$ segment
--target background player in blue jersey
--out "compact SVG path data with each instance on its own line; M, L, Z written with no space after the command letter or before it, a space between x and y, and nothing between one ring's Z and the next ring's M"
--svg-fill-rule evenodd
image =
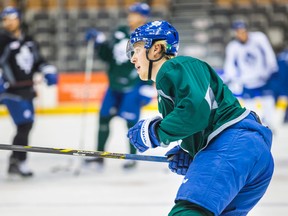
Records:
M283 96L286 97L286 101L287 101L288 95L288 48L285 48L284 50L277 55L277 59L279 68L279 75L278 77L279 83L276 83L275 87L279 93L279 96ZM286 108L284 118L284 123L288 124L288 107L286 104Z
M1 14L2 23L4 28L0 33L0 102L6 106L17 128L15 136L12 143L14 145L19 145L28 146L28 137L33 125L34 119L34 112L33 99L36 95L33 86L33 76L35 72L42 72L48 85L52 85L57 83L56 67L47 63L40 54L38 46L31 36L24 33L21 29L21 16L19 11L13 7L5 7ZM26 161L27 157L27 152L14 152L10 155L8 173L28 177L33 175L32 171L28 168Z
M244 106L252 110L259 111L262 121L273 129L274 127L274 118L273 113L275 113L275 102L273 92L269 85L269 81L271 78L278 70L276 57L271 45L266 35L261 32L249 32L246 23L240 20L234 21L232 27L236 37L230 42L228 44L226 48L226 55L224 65L224 75L223 75L225 82L230 86L238 86L241 91L236 93L244 100Z
M272 142L272 134L270 129L262 125L256 113L242 107L236 98L213 69L207 63L192 57L184 56L177 56L179 41L177 30L169 23L165 21L152 21L138 28L131 34L127 52L135 66L141 80L151 80L155 82L158 95L158 109L162 116L141 120L127 132L130 141L141 153L151 148L170 146L171 142L177 141L180 143L166 153L170 160L169 168L174 172L185 176L176 196L175 205L170 212L169 216L187 215L191 216L208 215L247 215L264 194L270 182L274 167L273 159L270 151Z
M90 29L86 35L86 40L95 39L95 48L99 58L103 60L107 63L108 67L107 73L109 81L109 86L104 97L101 107L99 121L99 125L97 143L97 151L104 151L107 140L110 133L110 129L109 124L113 117L118 116L124 119L127 123L128 128L132 127L139 119L141 107L149 103L153 95L153 87L148 83L140 80L133 65L127 57L125 52L130 33L132 31L137 27L146 23L150 12L150 7L145 3L135 3L129 7L127 20L128 24L127 26L120 26L113 34L111 41L106 41L103 33L98 31L95 29ZM103 158L87 159L86 162L96 162L102 168L104 163ZM124 168L130 169L135 167L136 163L135 161L129 161L124 164ZM135 154L137 150L130 144L130 153Z

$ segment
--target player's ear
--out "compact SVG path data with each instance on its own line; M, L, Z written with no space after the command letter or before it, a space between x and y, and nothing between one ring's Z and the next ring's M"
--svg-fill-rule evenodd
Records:
M155 56L161 55L164 51L164 46L163 48L162 44L159 44L157 43L153 45L153 52Z

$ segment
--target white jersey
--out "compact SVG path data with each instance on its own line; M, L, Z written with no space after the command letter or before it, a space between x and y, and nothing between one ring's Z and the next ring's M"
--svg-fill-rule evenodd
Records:
M276 57L267 37L261 32L248 32L248 39L246 43L242 43L237 40L233 40L227 45L226 52L226 57L224 65L224 78L223 78L225 82L232 82L240 84L247 88L251 89L258 88L264 86L267 82L272 73L277 72L278 69Z

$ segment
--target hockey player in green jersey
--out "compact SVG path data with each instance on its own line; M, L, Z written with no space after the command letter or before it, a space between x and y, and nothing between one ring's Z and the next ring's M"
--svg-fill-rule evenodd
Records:
M246 215L257 203L265 193L272 177L274 166L273 159L270 151L272 142L272 134L270 129L262 125L256 113L241 107L238 101L212 68L207 63L192 57L184 56L177 56L179 41L178 32L171 24L165 21L152 21L138 28L131 34L127 49L127 53L142 80L151 80L155 82L158 95L158 109L162 116L141 120L130 129L127 136L132 144L142 153L150 148L167 147L171 143L177 140L179 144L169 150L166 154L169 160L169 167L173 172L185 176L176 196L175 204L168 216L231 215Z
M135 3L129 7L129 11L127 19L128 23L128 26L120 26L113 34L111 42L106 41L103 33L93 29L88 30L86 34L86 41L95 40L95 50L97 51L98 57L107 63L108 67L107 75L109 80L109 86L104 97L101 107L99 120L98 139L97 151L105 151L105 147L110 131L109 124L113 117L119 116L125 120L128 128L132 127L139 119L141 107L149 103L153 96L154 90L150 83L146 82L140 80L133 65L126 56L125 50L131 31L142 25L147 21L150 11L150 7L145 3ZM86 160L86 162L96 162L102 169L103 165L103 158L95 158ZM135 161L129 161L124 164L124 169L129 169L134 168L136 164ZM135 154L137 150L130 144L130 153Z

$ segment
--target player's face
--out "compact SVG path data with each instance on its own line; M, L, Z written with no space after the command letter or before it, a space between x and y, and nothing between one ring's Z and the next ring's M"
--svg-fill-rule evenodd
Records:
M144 47L144 43L136 43L134 46L134 50L133 54L131 58L131 62L134 64L138 74L141 80L148 80L148 72L149 62L146 57L146 50Z
M129 26L132 31L133 31L138 27L144 24L145 24L146 20L146 18L140 14L138 13L130 12L128 15L127 19L128 23Z
M12 34L19 30L20 26L20 21L18 17L12 16L4 16L2 20L3 28L12 33Z
M248 34L246 29L242 28L238 29L235 31L235 36L237 39L238 40L243 43L244 43L246 42L248 38Z

